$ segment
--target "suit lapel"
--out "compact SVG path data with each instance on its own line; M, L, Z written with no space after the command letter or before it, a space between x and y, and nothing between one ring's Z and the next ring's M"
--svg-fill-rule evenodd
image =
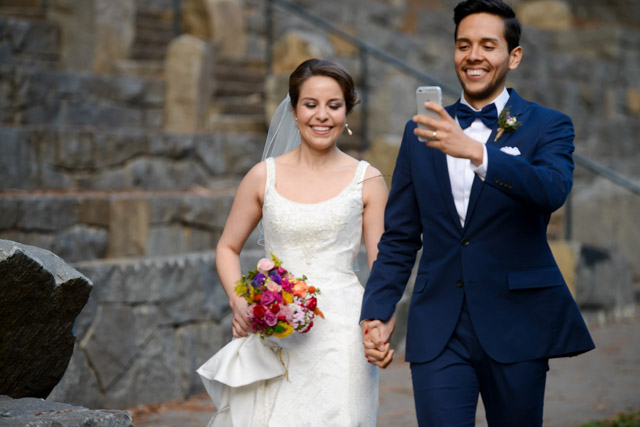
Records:
M469 224L479 198L484 187L483 182L478 176L475 175L471 191L469 202L465 219L465 230L469 228ZM504 108L511 106L511 114L520 114L522 111L522 100L516 92L512 89L508 89L510 96ZM494 141L497 133L497 124L492 131L490 136L487 141L487 145L496 146L502 146L508 139L512 133L503 133L501 137L498 141Z

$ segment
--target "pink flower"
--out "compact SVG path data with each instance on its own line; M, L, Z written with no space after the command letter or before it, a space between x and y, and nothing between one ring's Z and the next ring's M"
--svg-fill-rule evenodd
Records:
M287 322L291 322L293 315L293 310L290 306L286 305L281 305L279 314L285 317Z
M265 323L269 326L275 326L278 321L276 314L270 311L267 311L264 315L264 319Z
M269 291L279 293L282 289L282 287L276 283L271 281L270 280L267 284L267 288Z
M263 258L258 261L257 266L258 271L266 275L269 271L275 267L275 265L274 261L264 258Z
M276 301L276 295L274 292L268 291L264 291L261 298L261 303L266 306L268 306L272 304L272 303Z

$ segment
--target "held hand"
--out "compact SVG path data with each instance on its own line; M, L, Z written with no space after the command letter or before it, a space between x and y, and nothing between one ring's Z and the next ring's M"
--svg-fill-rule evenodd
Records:
M395 351L390 349L389 341L395 327L396 318L394 314L386 323L379 320L367 320L361 323L365 353L369 362L384 369L392 360Z
M417 127L413 133L427 139L426 145L430 147L435 148L453 157L470 159L473 164L480 165L483 159L483 148L481 143L467 136L460 127L458 123L453 119L441 105L435 103L427 102L424 105L438 114L441 119L437 120L423 115L417 115L412 118L414 122L428 126L430 128L424 129Z
M390 344L388 343L378 346L373 342L379 340L381 332L379 328L374 328L368 331L368 335L371 340L366 340L363 342L365 350L365 356L370 363L384 369L391 363L395 350L390 350Z
M249 322L248 313L248 303L242 298L237 296L233 296L230 302L231 307L233 312L232 327L233 336L237 338L242 337L246 337L251 330L251 326Z

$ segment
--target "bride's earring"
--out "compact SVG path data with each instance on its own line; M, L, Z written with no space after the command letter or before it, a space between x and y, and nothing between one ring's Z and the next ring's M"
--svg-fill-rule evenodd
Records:
M344 126L347 132L350 136L354 134L353 133L348 124L349 123L345 123L345 126Z
M294 119L296 122L297 135L298 134L300 134L300 132L299 128L297 124L297 117L294 117Z

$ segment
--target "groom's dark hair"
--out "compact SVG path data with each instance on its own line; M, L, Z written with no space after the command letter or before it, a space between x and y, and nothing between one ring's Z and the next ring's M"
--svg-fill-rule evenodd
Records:
M466 0L458 4L454 9L454 20L456 27L455 29L454 40L457 40L457 32L459 23L466 17L472 14L479 13L487 13L499 16L503 19L505 30L504 35L508 45L509 52L520 45L521 25L517 19L514 11L509 5L500 0Z
M297 105L299 99L300 89L303 83L312 76L322 76L329 77L336 81L342 90L345 101L346 113L349 114L355 105L359 103L358 97L352 77L345 69L330 61L317 59L310 59L301 63L290 76L289 81L289 93L291 104L294 109Z

